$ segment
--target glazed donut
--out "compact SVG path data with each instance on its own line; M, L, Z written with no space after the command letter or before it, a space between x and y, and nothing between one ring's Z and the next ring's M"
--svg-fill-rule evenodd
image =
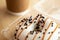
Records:
M42 15L43 14L38 14L37 16L33 18L33 16L28 17L30 18L25 18L22 20L21 21L19 24L19 26L15 31L14 36L14 40L53 40L54 38L54 34L55 34L58 27L56 23L49 18Z

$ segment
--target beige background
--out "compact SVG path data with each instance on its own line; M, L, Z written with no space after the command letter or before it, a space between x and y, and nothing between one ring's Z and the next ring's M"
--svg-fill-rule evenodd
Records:
M10 14L6 12L6 4L5 0L0 0L0 40L7 40L2 34L1 36L1 31L4 27L5 28L14 21L18 19L18 18L22 16L15 16ZM40 0L30 0L29 8L30 8ZM48 9L46 6L48 5L45 4L45 8L43 5L44 8ZM57 3L57 4L60 4L60 1L58 0ZM60 5L56 5L58 6Z

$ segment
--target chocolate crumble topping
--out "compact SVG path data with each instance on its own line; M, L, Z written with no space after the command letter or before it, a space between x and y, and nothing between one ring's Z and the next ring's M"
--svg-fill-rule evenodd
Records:
M32 21L29 21L29 23L32 23Z
M33 22L36 23L36 21Z
M47 33L50 34L50 32Z
M44 30L47 31L47 29Z
M24 28L27 29L27 27Z
M23 30L23 28L20 29Z
M43 17L41 13L40 15L40 18L45 18L44 15Z
M21 27L21 25L18 26Z
M37 26L36 29L39 29L39 26Z
M38 34L38 31L36 31L36 34Z
M41 15L39 14L38 14L37 17Z
M40 35L39 38L41 38Z
M16 36L16 33L13 35Z
M45 32L42 33L45 34Z
M28 38L28 35L25 37Z
M53 28L53 24L52 22L52 26Z
M53 33L52 31L51 33Z
M15 38L16 40L16 35Z
M30 31L30 34L33 34L34 32L35 31Z
M32 16L29 17L32 18Z
M16 31L18 31L17 28Z
M40 32L42 32L41 29Z
M22 19L21 22L24 22Z
M23 25L26 26L27 26L27 22Z

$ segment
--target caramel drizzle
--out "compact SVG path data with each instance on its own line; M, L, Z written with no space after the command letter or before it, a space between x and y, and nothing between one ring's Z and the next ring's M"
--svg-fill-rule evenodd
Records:
M42 40L44 40L45 35L50 26L52 22L53 21L51 21L47 28L47 30L46 30L44 35L43 33Z
M53 32L53 34L52 32L48 39L49 40L50 40L51 37L58 27L58 25L57 25Z
M39 33L35 35L33 39L34 40L35 40L35 39L40 32L37 32Z
M36 37L39 32L33 37L33 40L35 40Z
M34 40L35 40L36 36L41 32L37 32L39 33L35 35L33 39ZM45 19L45 22L47 21L48 17ZM45 23L43 24L45 25Z
M25 21L21 23L20 22L20 26L21 24L22 26ZM19 32L19 29L22 27L19 27L18 30L18 32L17 33ZM16 38L18 35L19 34L17 34ZM20 32L22 31L21 29Z
M21 34L25 29L21 30L21 31L18 36L18 38ZM27 27L31 25L34 21L34 20L36 17L31 21L33 22L29 25Z
M30 32L26 35L28 36L30 33ZM27 40L26 36L25 39L26 40Z

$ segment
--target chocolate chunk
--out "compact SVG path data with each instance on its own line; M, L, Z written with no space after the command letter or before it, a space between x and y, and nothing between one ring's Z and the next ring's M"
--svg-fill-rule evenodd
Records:
M32 21L29 21L29 23L32 23Z
M41 13L40 15L40 18L44 18L44 15L43 17Z
M27 26L27 23L25 23L24 26Z
M43 15L42 18L45 18Z
M43 16L39 17L42 18L46 18Z
M45 34L45 32L42 33Z
M33 34L34 32L35 31L30 31L30 34Z
M29 19L25 18L23 20L27 21Z
M43 23L41 20L40 23Z
M51 33L53 33L52 31Z
M23 28L20 29L23 30Z
M44 30L47 31L47 29Z
M36 29L39 29L39 26L37 26Z
M33 19L31 18L28 20L31 21Z
M16 35L15 38L16 40Z
M41 14L36 15L39 16Z
M50 34L50 32L47 33Z
M16 31L18 31L17 28Z
M41 29L40 32L42 32Z
M32 16L29 17L32 18Z
M38 23L35 25L40 25Z
M42 18L41 22L44 23L44 20Z
M39 38L41 38L40 35Z
M26 18L23 20L27 21L29 19Z
M36 21L33 22L36 23Z
M28 35L25 37L28 38Z
M45 26L40 26L43 27Z
M24 28L27 29L27 27Z
M18 26L21 27L21 25Z
M16 36L16 33L13 35Z
M22 19L21 22L24 22Z
M35 25L40 26L40 24L38 23Z
M53 28L53 24L52 22L52 26Z
M38 32L43 32L41 31L37 29Z
M39 27L41 25L37 23L36 25L38 26L35 27Z
M38 17L40 15L38 14L36 17Z
M25 18L22 20L27 20Z
M38 31L36 31L36 34L38 34Z
M38 22L42 23L46 23L45 22L44 20L42 20Z

